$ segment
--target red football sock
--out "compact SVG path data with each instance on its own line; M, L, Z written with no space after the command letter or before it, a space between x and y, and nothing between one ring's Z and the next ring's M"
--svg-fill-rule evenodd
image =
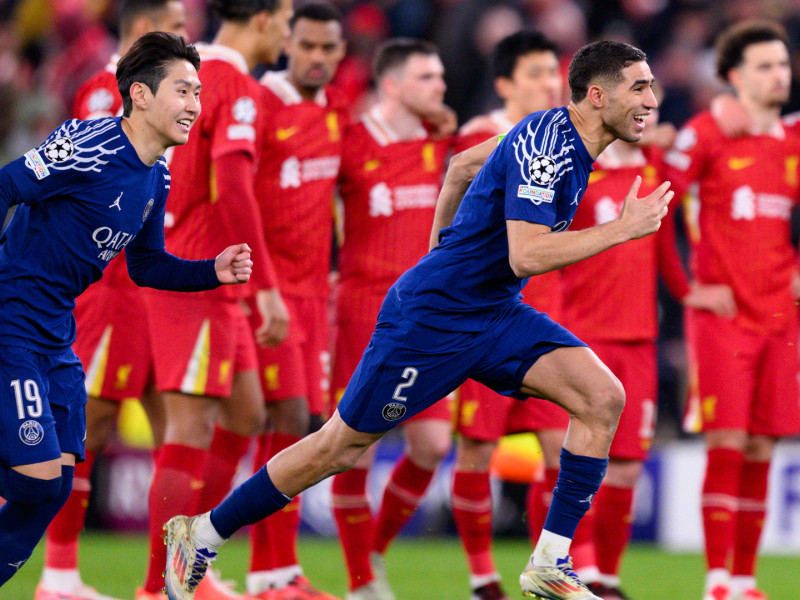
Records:
M452 506L453 514L461 542L467 556L470 573L477 576L494 574L496 570L491 551L492 533L492 504L489 473L456 470L453 477L452 490Z
M633 488L626 488L609 486L604 484L600 489L594 501L594 536L595 548L601 549L596 555L596 562L601 574L618 576L622 556L630 539L632 520Z
M770 462L759 462L745 461L743 467L739 495L739 509L736 515L735 542L732 575L754 576L759 543L766 515L766 503Z
M267 525L272 557L272 568L276 569L299 564L297 553L297 540L300 521L300 495L296 495L284 508L265 519ZM299 436L278 432L272 434L271 451L272 457L302 438Z
M332 499L333 513L339 533L340 541L348 571L350 591L365 585L374 579L369 553L374 536L375 522L369 503L366 486L368 469L354 468L334 476L332 484Z
M269 542L268 519L264 519L250 526L251 559L249 572L260 572L272 570L272 556L271 547ZM271 447L272 433L268 433L259 437L254 458L254 471L258 471L261 467L268 462L271 457Z
M573 565L576 570L592 567L597 567L597 560L595 550L593 531L595 526L596 510L593 502L589 509L581 519L576 529L570 548L570 555L573 560Z
M559 471L558 468L545 468L543 480L534 481L529 488L527 498L527 509L529 534L532 547L535 547L544 525L546 518L552 499L552 492L556 485Z
M75 465L75 472L72 490L65 504L48 526L45 547L45 567L57 569L78 569L78 547L79 535L84 526L91 488L90 476L96 457L94 452L86 449L84 462Z
M395 467L385 490L376 522L374 545L373 549L379 553L384 554L389 545L416 511L435 472L420 467L413 463L408 456L404 456Z
M730 568L729 560L733 552L735 535L735 519L744 457L741 451L730 448L712 448L707 451L708 460L702 495L702 506L705 543L705 551L708 569Z
M149 534L150 550L145 590L149 592L159 592L164 586L163 572L166 564L166 548L163 541L163 525L172 517L180 514L191 515L195 514L201 488L207 453L204 449L168 443L162 446L155 468L148 498L149 512Z
M241 459L248 452L250 438L216 426L210 447L203 476L204 486L201 492L197 512L202 514L216 507L225 497L231 489L231 485Z

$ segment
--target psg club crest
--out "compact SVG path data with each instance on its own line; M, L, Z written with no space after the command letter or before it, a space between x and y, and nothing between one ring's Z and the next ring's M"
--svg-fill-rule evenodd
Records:
M545 156L538 156L531 159L529 167L529 173L532 181L539 185L547 187L553 182L556 172L556 163L552 158Z
M153 207L154 203L154 199L151 198L148 202L144 210L143 217L143 223L147 219Z
M384 406L382 413L383 418L388 421L395 421L401 418L405 415L406 411L406 406L400 403L393 402Z
M46 145L44 153L48 160L54 163L60 163L69 159L72 155L74 151L74 146L71 139L63 137L59 137Z
M44 436L44 431L42 426L36 420L27 420L20 426L19 433L20 438L23 443L29 446L34 446L41 442Z

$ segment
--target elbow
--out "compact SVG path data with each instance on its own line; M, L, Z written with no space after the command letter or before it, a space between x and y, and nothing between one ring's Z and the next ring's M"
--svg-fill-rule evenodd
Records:
M462 152L452 157L450 165L451 172L454 179L466 183L471 183L480 169L481 165L476 163L470 159L466 152Z
M515 276L520 279L526 278L546 272L548 269L533 258L526 258L509 254L509 264Z

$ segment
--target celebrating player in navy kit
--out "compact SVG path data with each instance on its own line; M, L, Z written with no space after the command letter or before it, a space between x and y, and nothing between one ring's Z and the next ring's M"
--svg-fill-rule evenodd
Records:
M585 259L615 245L656 232L672 195L666 182L645 198L636 198L641 179L635 179L619 218L586 230L566 232L586 187L593 160L616 138L632 142L641 139L645 117L658 105L652 91L653 78L642 51L620 42L597 42L580 49L569 66L572 101L568 107L535 113L522 120L497 146L463 198L452 224L441 231L439 244L396 282L384 301L374 335L333 416L320 431L285 449L209 513L192 518L178 516L167 523L167 592L170 599L189 599L222 543L241 527L279 510L292 496L332 474L350 468L365 449L401 421L423 410L471 377L501 393L524 400L530 396L550 399L569 411L571 419L561 458L559 478L544 530L520 579L524 594L545 600L599 600L575 577L568 554L573 533L599 487L608 462L608 450L625 400L619 381L578 338L519 299L526 278ZM438 201L453 197L446 188Z
M85 121L69 120L56 129L42 145L0 169L0 216L17 207L0 241L0 440L0 495L8 501L0 510L0 586L12 577L23 564L70 493L75 462L84 458L86 391L82 366L70 347L76 336L72 311L76 297L101 276L108 262L125 247L130 275L138 285L188 291L212 289L222 284L248 281L252 265L247 244L228 247L215 260L185 261L164 251L164 212L171 177L162 155L168 147L186 143L192 125L200 111L199 55L178 35L154 32L140 38L118 64L116 73L124 108L123 117Z

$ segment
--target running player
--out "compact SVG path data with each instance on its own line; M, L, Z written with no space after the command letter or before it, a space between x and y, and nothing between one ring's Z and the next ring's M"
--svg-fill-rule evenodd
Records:
M731 85L753 124L747 136L728 139L707 112L694 117L677 136L674 151L667 155L672 177L683 187L696 180L700 184L696 205L689 207L689 230L692 243L692 271L697 281L731 286L737 309L734 319L724 319L708 311L689 309L685 315L694 387L686 425L701 427L707 446L707 464L702 499L707 570L705 600L759 600L765 597L756 587L755 568L758 544L765 519L768 471L776 440L800 432L797 379L798 300L796 253L790 242L790 212L799 195L797 132L781 123L780 114L789 97L791 71L785 33L777 23L747 21L727 29L717 41L717 74Z
M334 191L341 161L349 108L342 94L328 85L345 51L340 14L330 3L312 2L299 7L290 21L291 33L286 47L287 71L268 71L262 79L263 93L260 105L269 119L261 142L259 167L254 181L266 240L275 263L278 283L293 323L287 339L275 348L258 348L259 373L268 411L271 432L261 436L255 462L256 468L309 432L309 409L319 428L328 405L327 394L329 272L331 263ZM300 497L268 519L255 524L251 530L252 556L247 581L248 592L261 598L332 598L311 587L297 561L297 535L300 519ZM251 326L258 328L261 318L250 298Z
M597 600L575 576L568 554L572 535L600 485L608 462L608 450L625 401L621 384L579 339L518 299L525 278L579 261L623 242L656 232L672 195L666 182L645 198L636 198L641 180L634 180L619 218L586 231L566 232L590 174L592 160L615 139L640 140L646 116L658 106L651 88L654 81L643 52L624 43L602 41L583 47L570 64L571 105L527 116L499 144L460 203L461 186L447 188L440 193L436 222L444 224L460 202L455 220L441 232L439 245L393 285L384 301L373 337L335 413L321 430L283 451L212 511L194 518L176 517L167 524L167 591L170 598L190 598L221 545L233 532L280 509L297 493L334 473L351 468L368 447L399 422L421 412L471 377L502 393L523 399L532 396L551 399L570 411L571 421L562 453L559 478L543 532L520 580L524 594L546 599Z
M44 570L33 600L51 600L68 596L73 600L103 600L107 598L82 582L78 569L78 537L83 528L91 490L90 476L96 455L106 447L111 438L121 402L126 399L139 399L147 414L157 448L163 436L163 409L156 394L147 391L152 374L152 363L148 333L140 321L146 317L141 290L130 280L124 259L110 262L102 279L77 298L74 313L76 321L76 339L73 349L87 370L87 433L84 462L76 464L72 491L65 505L49 526L46 537ZM82 85L74 100L73 117L83 120L119 116L122 112L122 100L115 75L118 61L140 36L150 31L163 31L185 36L186 11L180 0L124 0L119 9L120 38L117 53L112 56L107 66Z
M164 444L158 454L149 497L150 519L150 555L144 591L153 594L163 589L164 548L161 527L166 519L183 511L216 505L228 492L240 460L249 447L250 436L263 433L266 415L258 378L253 335L239 301L249 293L244 286L238 290L220 290L199 295L190 302L175 294L151 293L146 298L158 390L164 394L166 425ZM254 240L252 246L262 265L253 272L254 290L263 324L257 333L260 343L276 344L286 336L287 315L276 286L274 271L267 250L254 190L254 176L264 115L257 102L263 90L249 73L256 64L276 62L285 41L292 12L291 0L216 0L211 4L223 21L212 44L197 46L204 64L199 78L205 82L205 111L197 122L198 135L173 155L170 162L174 177L167 213L166 245L190 256L199 255L219 238L235 234ZM199 591L199 597L212 599L229 594L216 579L209 577Z
M216 260L185 261L165 252L163 223L166 198L171 181L163 154L168 147L186 143L200 109L199 55L178 35L154 32L141 37L120 61L116 73L123 102L123 117L85 121L67 120L42 144L0 170L0 214L17 205L17 210L0 238L0 341L4 446L0 460L0 495L7 501L0 509L0 586L20 569L71 491L75 463L83 460L86 425L84 372L70 345L75 338L74 298L100 277L107 263L125 248L130 275L138 285L185 291L213 289L221 284L248 281L252 265L247 244L228 247Z
M341 398L374 329L382 300L392 283L427 252L427 242L450 142L449 136L434 142L422 122L442 112L445 88L442 64L435 46L423 41L400 38L387 41L376 50L373 71L379 101L347 132L345 146L349 149L343 160L340 178L340 192L343 208L344 238L339 257L339 282L336 311L337 330L333 374L333 390L337 400ZM451 448L451 416L447 400L440 401L408 421L403 428L407 450L394 468L384 492L377 517L372 514L365 483L375 454L368 451L350 471L335 476L332 483L333 509L349 574L349 600L393 599L381 564L389 545L418 508L437 467Z

